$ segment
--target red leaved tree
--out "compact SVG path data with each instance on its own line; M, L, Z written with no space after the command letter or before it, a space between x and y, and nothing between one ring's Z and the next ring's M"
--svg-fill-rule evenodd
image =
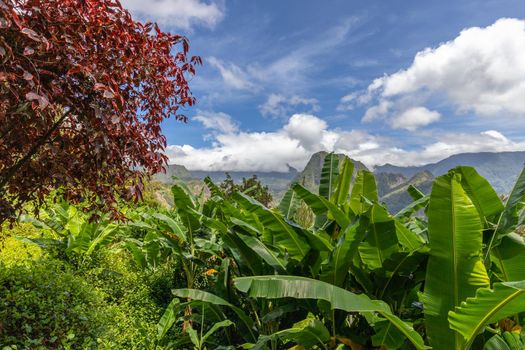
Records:
M163 152L167 142L160 129L161 121L171 116L184 121L185 117L179 114L179 107L194 105L186 77L195 73L195 64L202 64L199 57L188 57L188 40L184 37L162 32L156 25L136 23L117 0L0 0L0 222L17 215L25 204L30 201L41 203L52 189L62 188L66 197L73 202L85 200L95 208L111 210L119 197L140 199L143 176L162 171L167 159Z

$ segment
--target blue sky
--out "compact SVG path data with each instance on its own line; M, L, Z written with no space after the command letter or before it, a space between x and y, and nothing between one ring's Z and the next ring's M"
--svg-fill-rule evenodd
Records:
M184 113L191 119L187 125L168 120L162 126L169 143L167 151L171 161L195 170L234 170L285 171L288 165L301 169L312 153L321 150L342 152L371 166L387 163L411 165L437 161L452 154L464 152L525 150L525 2L520 0L474 1L389 1L231 0L210 1L198 0L122 0L137 19L157 21L163 29L183 34L190 39L191 53L203 57L204 63L190 83L198 104Z

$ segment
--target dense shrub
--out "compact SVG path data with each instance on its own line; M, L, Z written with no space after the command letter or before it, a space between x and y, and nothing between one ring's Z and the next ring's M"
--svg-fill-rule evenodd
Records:
M104 295L80 277L76 276L64 265L59 262L51 260L39 260L31 264L10 266L0 265L0 341L2 345L20 349L89 349L97 347L97 339L103 336L111 318L110 312L105 308Z
M17 224L10 228L9 225L5 224L0 227L0 262L8 266L19 264L24 264L38 258L42 255L42 250L36 245L24 242L16 238L19 237L33 237L35 238L41 236L41 233L34 227L30 224L24 223L26 224Z
M157 330L156 326L162 314L173 297L170 292L173 287L173 273L172 266L167 265L152 271L143 271L137 268L129 255L128 251L108 250L102 250L96 253L89 262L79 273L95 287L103 292L107 306L112 312L113 319L99 347L103 349L152 349Z

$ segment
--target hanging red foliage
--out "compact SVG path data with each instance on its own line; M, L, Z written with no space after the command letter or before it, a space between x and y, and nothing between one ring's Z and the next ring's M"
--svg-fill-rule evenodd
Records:
M163 152L166 143L159 124L171 115L184 122L187 118L179 113L179 107L195 104L186 78L195 73L195 65L202 63L199 57L188 57L189 43L185 37L162 32L156 24L135 22L118 0L0 0L0 221L14 217L27 202L36 200L40 204L51 190L61 188L68 199L75 202L87 199L93 208L112 210L116 199L123 196L141 199L142 179L146 175L162 171L167 159Z

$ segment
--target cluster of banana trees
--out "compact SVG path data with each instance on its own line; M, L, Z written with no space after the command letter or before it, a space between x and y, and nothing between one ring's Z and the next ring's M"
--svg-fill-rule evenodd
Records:
M494 349L525 349L521 336L521 313L525 311L525 244L520 232L525 216L525 172L518 177L516 184L504 203L485 179L471 167L459 167L436 179L430 196L413 187L408 190L415 201L394 216L379 202L374 175L364 170L356 171L349 158L340 163L335 155L327 155L323 169L318 193L313 193L299 184L293 185L277 208L269 208L240 192L229 199L207 178L208 195L194 196L182 185L173 186L176 208L172 211L144 213L131 226L145 231L140 239L128 239L127 246L142 267L153 267L167 259L174 259L184 272L184 288L173 289L174 298L158 325L158 343L176 348L269 349L429 349L443 350ZM307 223L297 220L297 208L306 205L313 213L314 219ZM167 333L178 329L181 336L177 342L168 344L162 341ZM195 282L203 275L211 276L212 282L204 286Z
M299 184L292 185L277 208L268 208L242 192L227 196L208 178L206 193L196 196L180 182L171 188L176 206L171 210L133 209L126 214L130 220L124 224L112 224L105 220L91 222L73 207L63 204L49 209L41 220L30 219L36 226L54 233L56 239L32 240L42 246L60 246L67 255L84 257L113 241L118 233L119 246L127 248L139 268L152 269L167 263L175 264L178 282L172 291L174 298L158 324L157 340L152 341L152 348L235 349L367 349L504 350L525 349L521 326L525 312L525 243L522 236L525 213L525 171L518 178L515 186L504 202L473 168L459 167L436 179L430 195L425 195L414 187L408 188L414 202L394 215L380 203L373 174L364 170L356 171L351 160L328 155L325 160L318 193L313 193Z

